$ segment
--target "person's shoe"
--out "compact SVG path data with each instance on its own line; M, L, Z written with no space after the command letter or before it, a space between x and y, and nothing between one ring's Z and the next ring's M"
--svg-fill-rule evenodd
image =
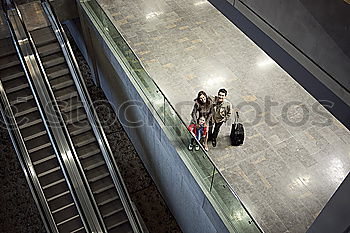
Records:
M208 146L205 146L204 148L207 153L208 151Z
M195 151L198 151L200 149L199 145L195 145Z
M194 150L193 149L193 145L191 144L189 144L188 149L190 151Z
M217 142L216 144L216 139L212 139L212 143L213 147L217 147L216 146Z

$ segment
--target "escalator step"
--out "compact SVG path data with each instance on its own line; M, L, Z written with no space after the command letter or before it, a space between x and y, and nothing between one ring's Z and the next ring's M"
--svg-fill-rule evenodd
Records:
M129 221L126 214L123 212L117 212L112 215L109 216L104 219L106 226L107 224L107 229L110 230L114 228L116 228L123 225L124 224L128 224ZM120 231L118 232L122 232L124 231Z
M65 182L65 179L62 179L58 180L47 185L42 187L44 190L59 184Z
M20 96L15 99L11 101L10 100L10 105L15 105L21 103L25 101L28 101L34 99L34 96L33 95L30 95L21 97Z
M71 192L67 190L67 191L61 193L55 196L48 198L47 201L49 202L59 198L70 193Z
M6 89L6 93L9 94L19 90L24 89L30 86L29 85L28 83L27 83L26 83L10 88Z
M58 212L68 208L72 206L74 206L74 202L70 203L69 204L62 207L53 211L52 210L52 214L54 214Z
M39 109L35 106L30 108L29 108L20 112L15 113L15 117L17 117L25 115L33 112L38 110Z
M78 218L79 218L79 215L75 215L73 216L68 218L61 221L62 222L57 223L57 226L60 226L65 224Z
M96 201L99 206L102 206L115 200L119 199L118 193L117 193L116 189L109 189L107 190L102 192L96 195L95 196Z
M102 159L102 161L99 161L91 164L87 166L84 166L84 170L87 171L91 170L100 166L105 165L105 163Z
M41 177L43 177L56 171L60 170L60 167L56 167L52 169L51 169L39 174L38 175L39 179Z
M11 62L11 60L6 62L3 62L1 60L0 61L1 63L2 62L2 64L0 63L0 70L15 66L20 64L20 62L17 58L16 56L16 60L12 60ZM7 56L6 58L8 58Z
M17 53L16 52L13 42L11 38L0 39L0 58L3 57L13 54Z
M93 191L93 194L99 194L109 189L114 188L114 184L112 183L108 185L100 188L100 189Z
M40 118L29 122L27 122L19 126L20 129L24 129L31 126L35 125L42 122L42 118L41 120Z
M75 136L86 132L90 130L91 130L91 129L90 125L80 126L82 125L80 125L76 127L73 127L76 125L72 125L72 127L67 126L69 127L68 129L71 136Z
M70 194L66 194L48 203L51 210L54 211L63 207L70 204L70 203L74 203L72 196ZM64 191L66 191L65 189Z
M66 97L71 98L78 96L78 94L76 90L75 86L70 86L63 89L57 90L54 93L54 94L56 97L56 99L61 101L66 99L68 98Z
M73 80L69 79L71 80L67 80L53 85L50 86L52 86L52 90L60 90L60 89L68 87L73 85L74 84Z
M63 174L62 170L58 169L54 171L51 168L51 173L47 173L47 174L43 176L38 176L39 180L40 183L42 187L47 186L57 181L65 178ZM60 193L62 193L68 190L68 187L66 183L64 182L65 183L60 183L53 187L50 187L44 190L45 194L46 192L46 197L49 198L56 196ZM40 166L44 166L46 164L44 163ZM49 169L46 169L46 173L48 170Z
M116 209L117 211L118 209L117 213L118 212L123 210L123 205L120 199L118 198L117 198L111 202L110 201L108 205L100 205L99 209L101 213L102 216L106 216L107 217L111 215L112 213L116 213Z
M69 69L67 68L64 68L62 69L53 70L52 68L51 72L48 72L47 70L47 75L49 79L55 79L55 78L69 74ZM52 67L55 68L57 67Z
M65 118L69 117L65 121L67 125L72 124L81 123L85 122L83 123L87 122L82 120L88 119L87 118L87 115L85 113L83 108L78 108L78 109L68 112L64 112L64 115L69 115Z
M14 93L11 93L7 95L9 101L11 105L17 105L15 104L25 103L33 99L33 97L32 92L30 88L24 88L26 89L22 89Z
M12 80L20 77L25 75L23 71L19 71L19 72L14 73L1 78L1 81L4 82Z
M86 150L84 146L83 150L85 151L80 152L82 153L77 152L78 156L80 157L78 158L85 159L98 153L100 153L100 149L98 147L94 147L90 150L88 149ZM78 151L80 149L79 147Z
M33 153L40 150L45 148L51 146L51 144L52 143L48 142L46 143L45 143L39 146L33 148L29 150L28 149L28 153Z
M53 31L51 27L47 27L39 29L38 29L31 32L32 37L34 40L35 41L35 45L39 47L53 42L57 40Z
M41 60L45 68L49 68L54 66L57 65L61 64L65 62L65 58L64 58L63 54L59 53L55 54L53 54L42 58Z
M60 106L61 112L70 112L83 107L83 103L81 102L79 98L75 98L71 100L70 100L66 102L67 101L61 103Z
M79 216L75 216L75 218L68 219L70 220L65 222L59 225L58 226L59 233L60 232L86 232L83 226L81 219L80 220ZM76 230L79 229L83 229L79 231Z
M96 139L94 135L91 131L88 131L84 133L76 136L72 138L73 140L74 145L77 147L82 147L91 143L95 141L96 141Z
M46 134L48 132L45 130L38 132L24 138L24 140L25 142L36 138L42 136Z
M42 46L37 48L38 50L38 54L39 52L40 57L44 57L52 54L57 53L61 51L60 45L57 43L49 43L51 44L46 44Z
M71 233L81 233L86 232L84 227L81 227L72 231L69 232Z
M89 179L88 177L89 182L96 182L96 181L104 178L110 175L108 172L104 172L106 173L101 173L95 176L94 176L91 178Z
M53 154L51 155L50 155L34 162L33 163L34 166L38 165L52 159L56 157L57 156Z

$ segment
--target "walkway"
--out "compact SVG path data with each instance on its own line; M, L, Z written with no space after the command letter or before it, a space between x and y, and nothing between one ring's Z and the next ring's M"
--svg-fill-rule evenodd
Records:
M229 91L229 100L239 109L246 128L247 137L243 147L230 147L228 138L231 122L225 125L221 131L218 146L210 149L209 153L227 179L266 233L304 233L311 224L350 170L350 132L341 124L293 79L237 28L205 0L137 0L133 1L117 0L99 0L133 49L143 62L144 66L185 120L189 121L193 101L198 91L203 90L212 95L216 94L219 88L224 87Z

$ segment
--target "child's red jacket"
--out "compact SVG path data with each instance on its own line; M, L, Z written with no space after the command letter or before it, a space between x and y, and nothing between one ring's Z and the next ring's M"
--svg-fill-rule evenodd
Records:
M191 132L193 132L197 137L197 124L191 124L188 126L188 130ZM201 135L202 137L206 136L207 132L207 128L209 128L205 125L204 124L203 130L203 134Z

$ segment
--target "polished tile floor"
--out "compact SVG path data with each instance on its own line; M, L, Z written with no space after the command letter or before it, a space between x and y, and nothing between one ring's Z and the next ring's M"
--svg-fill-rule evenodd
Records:
M246 130L246 141L242 147L230 147L228 135L233 119L225 125L220 133L218 146L210 149L209 154L266 233L304 233L309 227L350 170L350 132L340 123L268 56L209 3L203 0L136 0L132 1L120 0L99 0L148 71L184 119L189 122L194 99L198 91L203 90L214 96L219 88L225 87L229 93L228 98L239 111Z

